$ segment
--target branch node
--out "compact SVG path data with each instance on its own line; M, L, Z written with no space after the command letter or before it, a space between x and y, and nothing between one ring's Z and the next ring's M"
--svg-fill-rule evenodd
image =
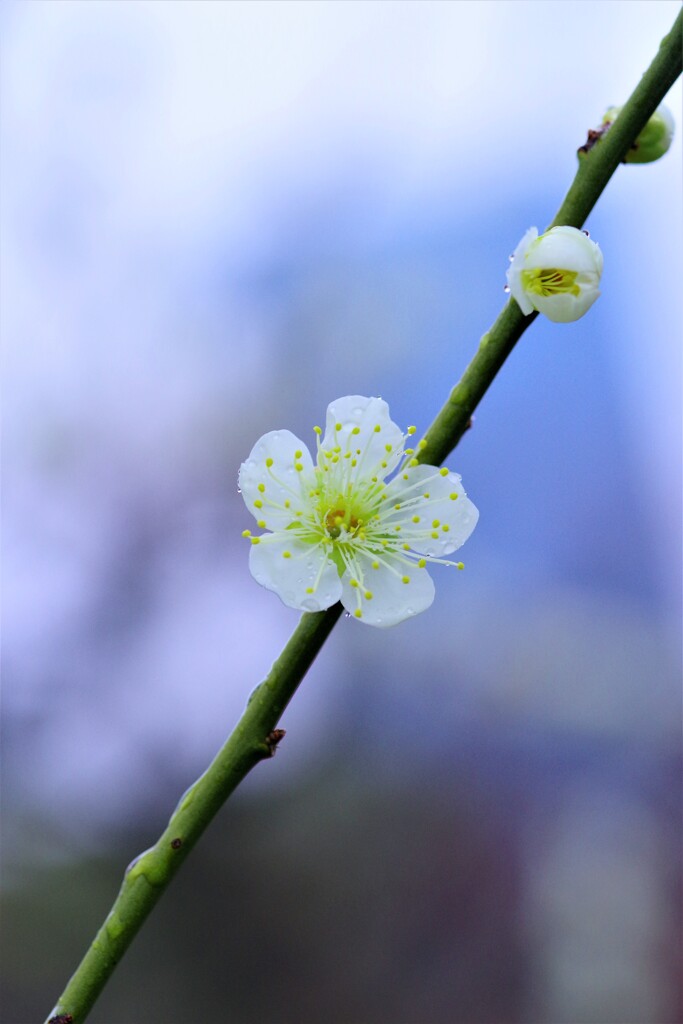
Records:
M586 155L601 139L604 136L611 126L612 122L607 121L598 129L590 129L588 130L586 143L577 149L577 156Z
M265 742L268 749L268 756L272 758L275 754L279 744L286 734L285 729L273 729L267 736Z

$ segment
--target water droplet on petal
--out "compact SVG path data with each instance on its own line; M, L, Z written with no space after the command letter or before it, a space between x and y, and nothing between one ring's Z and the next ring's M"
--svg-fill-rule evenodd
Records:
M513 252L512 254L510 254L508 258L511 263L514 259L515 257Z
M586 237L590 237L590 234L588 230L584 229L583 228L582 232Z
M506 284L503 289L503 290L505 293L509 293L510 292L510 288L509 285Z

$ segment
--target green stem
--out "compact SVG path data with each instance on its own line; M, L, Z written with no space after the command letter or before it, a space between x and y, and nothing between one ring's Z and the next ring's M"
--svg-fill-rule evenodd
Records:
M236 728L204 774L185 792L158 842L129 865L114 905L49 1018L62 1024L82 1024L128 946L186 857L234 789L257 763L273 754L281 733L273 732L282 714L340 616L342 607L338 604L324 612L303 614L292 636L264 681L255 689ZM553 223L581 227L610 178L681 71L683 15L682 11L651 65L608 133L581 161L574 180ZM419 452L419 461L438 465L449 455L467 428L471 416L513 347L537 315L524 316L514 300L509 301L489 331L482 337L477 352L426 435L426 444Z
M680 11L670 33L662 40L657 55L607 133L580 161L575 177L555 217L549 226L568 225L581 228L616 170L625 157L633 143L680 74L683 66L683 11ZM473 413L501 367L519 339L538 314L524 316L514 300L510 299L491 328L481 339L478 350L442 409L426 433L427 444L416 456L421 463L438 465L450 454L468 427Z
M238 725L206 771L182 796L165 830L154 846L136 858L127 869L120 891L110 912L50 1017L64 1015L78 1024L83 1021L135 935L176 872L213 818L235 788L258 762L273 755L282 733L272 731L341 614L341 604L323 612L304 614L293 634L266 678L252 693Z

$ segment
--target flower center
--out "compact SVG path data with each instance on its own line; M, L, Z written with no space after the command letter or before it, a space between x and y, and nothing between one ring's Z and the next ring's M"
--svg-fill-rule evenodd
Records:
M363 521L352 511L343 507L339 507L329 510L324 518L325 528L330 538L337 539L341 534L342 528L348 533L356 534L360 530L363 525Z
M536 268L523 270L521 274L522 285L526 291L544 297L569 293L577 297L580 293L580 289L576 282L578 272L571 271L554 268Z

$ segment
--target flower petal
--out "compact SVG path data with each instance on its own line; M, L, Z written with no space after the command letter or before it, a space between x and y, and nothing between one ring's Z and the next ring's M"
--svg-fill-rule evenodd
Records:
M401 539L417 553L439 557L446 556L459 548L469 537L477 523L479 515L477 508L467 497L459 474L449 471L445 473L433 466L406 467L387 487L387 503L395 506L390 520L401 524Z
M299 541L289 530L277 533L263 535L250 549L249 567L253 577L258 583L277 594L286 606L303 611L318 611L326 609L340 599L342 587L336 565L328 559L324 546L309 544Z
M601 294L598 286L600 277L596 274L579 273L576 279L576 283L580 288L580 293L577 297L568 293L548 296L534 296L534 301L537 309L551 321L561 323L573 322L583 316Z
M339 449L342 457L350 451L358 461L351 479L368 478L376 474L381 480L397 466L402 454L404 436L399 427L391 420L387 403L381 399L358 396L346 396L331 403L327 408L326 429L322 444L323 452Z
M433 582L426 569L416 565L392 564L389 556L381 563L369 555L360 552L356 557L353 572L347 570L342 579L342 603L349 613L360 618L361 622L382 628L393 626L427 609L433 602L435 591ZM352 580L356 580L357 586L352 584ZM380 566L374 569L372 564Z
M270 530L287 527L309 502L309 491L315 487L315 473L311 456L304 443L288 430L277 430L263 435L255 445L246 461L240 467L238 482L246 505L258 521Z
M542 235L529 246L524 258L524 269L549 268L559 268L568 271L601 275L603 267L603 256L599 246L582 231L574 227L563 225L554 227Z
M528 229L515 250L509 267L506 273L507 281L511 296L515 299L524 315L530 315L534 309L521 283L521 273L525 265L524 261L528 249L538 236L538 229L533 227Z

